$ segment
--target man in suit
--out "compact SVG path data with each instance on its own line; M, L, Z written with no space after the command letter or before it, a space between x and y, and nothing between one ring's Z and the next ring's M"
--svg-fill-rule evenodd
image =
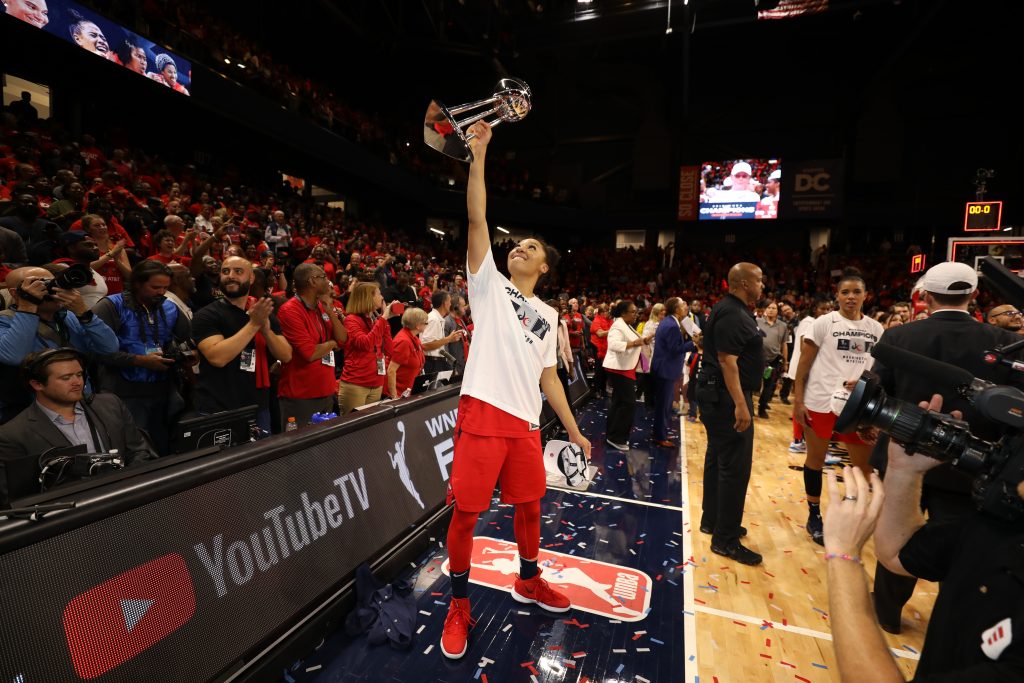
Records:
M887 329L879 340L879 344L887 344L962 368L976 377L996 384L1011 385L1024 389L1024 379L1018 372L1002 364L987 364L983 352L1021 340L1021 336L996 326L979 322L967 310L976 293L978 281L977 272L967 264L943 261L927 271L918 286L923 289L930 317ZM891 367L876 362L872 370L881 377L882 386L888 395L915 404L936 394L942 394L942 412L961 411L973 434L984 439L997 439L1000 435L998 428L980 416L975 408L950 386L938 386L934 381L915 372L913 368ZM930 521L938 522L959 520L974 510L970 494L971 478L947 463L928 472L924 479L921 506L928 511ZM875 608L882 628L891 633L899 633L902 608L913 594L917 579L891 573L879 563L875 574L874 587ZM887 462L888 438L879 438L872 455L872 465L882 470ZM1020 359L1020 352L1010 355L1014 359Z
M35 401L12 420L0 427L0 508L9 507L12 500L38 493L40 472L39 456L49 449L86 445L86 453L103 453L117 450L126 465L156 457L142 432L135 426L127 409L119 398L111 394L100 394L84 398L85 381L82 355L74 349L58 348L31 354L25 358L22 368L35 395Z
M672 297L665 302L666 316L658 327L655 337L651 368L650 372L654 378L655 388L653 441L655 445L668 448L677 445L668 439L668 427L676 383L682 375L685 355L692 342L684 341L680 323L686 309L685 301L677 297Z

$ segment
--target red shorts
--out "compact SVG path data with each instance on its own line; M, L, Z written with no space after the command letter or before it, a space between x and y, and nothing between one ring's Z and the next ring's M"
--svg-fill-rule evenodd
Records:
M546 492L546 478L539 430L522 432L516 436L492 436L466 432L463 422L467 417L472 421L472 408L479 408L481 403L471 399L467 406L467 397L462 398L455 428L454 452L450 485L450 494L459 510L466 512L482 512L489 509L495 486L500 484L502 502L510 504L529 502L543 498ZM524 421L508 414L510 433ZM495 426L493 420L495 408L488 406L491 426Z
M845 434L834 433L834 429L838 416L832 412L816 412L809 409L806 412L811 426L811 430L821 439L825 441L833 440L844 443L867 445L859 436L856 432Z

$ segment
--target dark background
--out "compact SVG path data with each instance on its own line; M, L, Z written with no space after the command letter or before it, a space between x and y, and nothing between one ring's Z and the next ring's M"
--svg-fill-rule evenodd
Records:
M841 158L847 168L845 218L824 224L857 241L899 231L918 241L959 233L965 201L974 200L977 169L994 169L986 199L1004 199L1004 226L1024 222L1024 211L1013 199L1021 178L1022 143L1014 100L1021 81L1017 31L1020 15L1015 3L906 0L833 2L823 14L780 21L756 21L752 0L696 0L672 3L672 34L666 34L666 2L487 0L389 0L311 1L287 5L267 0L223 0L210 8L268 47L276 59L334 88L336 93L391 124L392 135L421 146L420 126L426 105L433 97L455 104L485 97L501 76L525 79L534 92L534 109L525 121L497 129L493 148L531 170L532 177L571 189L574 229L589 222L604 233L616 228L674 228L679 164L745 157L792 159ZM399 221L419 220L420 213L458 216L463 200L405 193L413 206L395 200L394 190L351 164L346 171L284 139L267 139L257 124L241 129L236 118L203 97L204 77L194 76L192 100L154 91L148 83L128 84L122 74L86 74L59 49L31 55L7 44L2 58L12 73L36 72L45 83L67 79L54 94L56 111L72 115L82 129L115 121L144 146L160 148L168 155L271 172L279 167L356 198L367 212L398 212ZM731 223L728 230L755 240L807 234L808 223L780 221L769 231ZM129 2L92 3L111 16L131 16ZM522 223L559 224L559 215L523 215ZM703 235L711 228L688 224L682 229Z

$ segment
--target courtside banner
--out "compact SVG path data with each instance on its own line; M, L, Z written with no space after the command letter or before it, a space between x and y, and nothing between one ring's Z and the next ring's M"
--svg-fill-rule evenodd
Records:
M653 581L649 575L637 569L552 551L540 548L538 563L544 579L570 599L573 609L587 612L611 619L632 622L643 620L648 614ZM475 536L471 561L470 579L472 583L510 592L520 567L517 544L491 537ZM448 575L448 560L444 561L441 569Z
M1 555L0 561L0 681L26 683L85 680L108 681L207 681L247 658L286 624L338 588L360 563L372 557L444 503L451 461L458 396L453 395L332 439L288 453L289 435L277 437L286 455Z

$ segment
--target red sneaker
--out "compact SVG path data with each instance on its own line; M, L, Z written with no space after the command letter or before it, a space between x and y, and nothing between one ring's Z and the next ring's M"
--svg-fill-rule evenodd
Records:
M516 578L512 591L512 597L519 602L536 604L552 612L567 612L571 607L569 599L564 595L551 588L547 581L541 578L539 573L532 578L524 580L516 573Z
M453 659L462 658L468 649L468 630L477 623L470 615L470 602L468 598L452 598L446 619L441 640L441 649L444 656Z

